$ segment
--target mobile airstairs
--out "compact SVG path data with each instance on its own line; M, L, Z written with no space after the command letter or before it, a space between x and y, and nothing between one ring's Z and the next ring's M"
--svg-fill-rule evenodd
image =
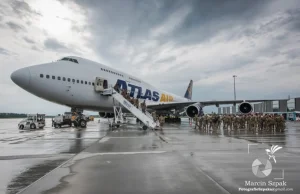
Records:
M102 95L107 96L111 96L136 117L144 124L143 129L146 130L147 128L154 129L157 127L156 123L153 119L152 115L148 112L143 113L142 110L137 108L127 100L120 94L115 90L112 88L107 88L109 89L104 89ZM114 106L114 123L124 123L122 111L122 107L120 107Z

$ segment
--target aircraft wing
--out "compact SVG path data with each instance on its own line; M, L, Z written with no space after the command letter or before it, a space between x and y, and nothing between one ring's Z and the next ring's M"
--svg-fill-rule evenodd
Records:
M204 106L216 105L215 106L230 104L238 104L244 102L254 103L256 102L271 101L288 100L290 99L263 99L261 100L233 100L209 101L196 101L178 102L166 102L153 105L147 105L147 108L155 110L168 110L177 109L181 109L187 106L197 103L201 103L203 107Z

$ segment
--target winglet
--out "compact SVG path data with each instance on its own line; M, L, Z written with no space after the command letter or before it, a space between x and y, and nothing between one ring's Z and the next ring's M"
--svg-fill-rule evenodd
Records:
M190 100L192 99L192 94L193 84L193 80L190 80L190 82L187 89L185 94L184 97Z

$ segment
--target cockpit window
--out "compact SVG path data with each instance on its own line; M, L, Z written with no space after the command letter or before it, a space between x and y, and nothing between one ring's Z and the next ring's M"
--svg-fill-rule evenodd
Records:
M64 60L69 61L69 58L63 58L60 60Z
M61 59L62 62L62 60L65 61L70 61L75 63L79 63L78 62L76 59L64 57L64 58Z

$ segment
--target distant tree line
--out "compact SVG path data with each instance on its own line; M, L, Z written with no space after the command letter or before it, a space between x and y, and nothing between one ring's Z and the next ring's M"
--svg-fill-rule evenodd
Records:
M21 113L0 113L0 118L26 118L27 116L27 114ZM46 118L51 118L56 117L51 115L46 115ZM93 116L95 118L99 118L99 115L90 115Z
M20 113L22 114L16 113L0 113L0 118L25 118L28 116L26 114Z

